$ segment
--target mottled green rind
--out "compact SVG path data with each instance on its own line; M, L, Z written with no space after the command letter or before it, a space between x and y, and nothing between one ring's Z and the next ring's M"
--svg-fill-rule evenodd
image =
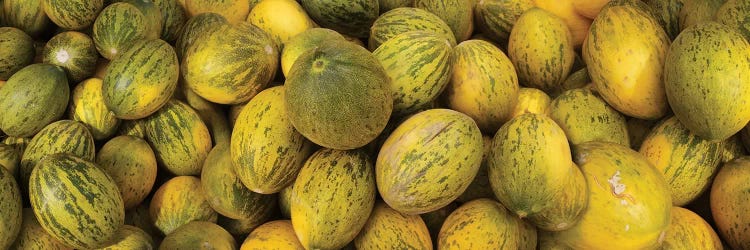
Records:
M294 64L285 83L286 98L285 103L289 120L300 133L313 142L325 147L344 150L362 147L377 137L386 125L392 111L392 98L389 86L391 81L380 63L369 51L357 45L344 41L331 41L301 55Z
M87 35L79 32L70 31L61 33L53 37L45 45L42 56L43 62L56 65L65 69L68 79L73 83L77 83L93 75L96 69L96 66L99 55L92 39Z
M105 172L92 162L67 154L55 154L44 159L34 168L29 181L29 194L33 210L43 228L55 238L74 248L85 249L101 247L109 240L124 223L124 212L123 202L116 184Z
M376 190L372 162L364 152L355 150L351 151L342 151L330 149L321 149L310 157L302 168L294 185L292 193L292 207L291 218L296 233L302 245L308 249L335 249L342 248L355 238L357 234L365 224L374 206Z
M160 165L169 171L176 175L199 175L201 171L205 159L212 147L212 143L208 129L195 111L187 105L177 100L170 100L165 106L154 114L145 119L145 129L147 141L151 144Z
M396 249L432 250L433 248L428 229L419 215L405 215L389 207L384 202L379 202L375 207L366 224L355 239L354 243L357 249L365 250Z
M151 115L165 105L176 89L179 76L179 63L173 48L167 43L161 40L143 40L136 43L123 54L110 62L103 79L102 94L106 105L119 119L140 119Z
M53 22L63 29L72 30L79 30L88 27L93 23L104 6L103 0L42 0L42 4L44 11L50 19Z
M32 208L23 208L23 217L20 231L11 248L11 249L26 250L36 249L43 250L72 250L72 248L66 246L46 232L44 228L40 225L35 216Z
M376 49L372 54L380 61L391 80L390 88L393 96L393 114L398 115L408 114L424 108L430 105L446 87L450 79L451 71L451 46L449 40L435 33L419 31L413 31L400 34L389 40Z
M5 25L18 28L33 37L38 37L44 34L51 22L42 8L42 0L4 0L2 4L0 12L3 12L5 20ZM0 19L2 19L2 15L0 15Z
M176 0L154 0L155 4L159 7L162 18L163 23L161 31L161 39L170 42L177 40L182 32L184 24L187 22L188 18L187 13L184 7Z
M477 27L480 31L495 42L503 44L506 43L512 29L517 19L527 10L533 7L534 5L532 0L484 0L478 1L474 9L474 16Z
M235 240L229 232L214 223L201 221L194 221L178 228L173 232L165 237L158 249L162 250L181 249L193 249L199 246L202 249L237 249L237 245Z
M160 38L162 31L163 25L163 21L162 14L158 5L154 1L150 0L119 0L125 2L131 4L140 10L141 13L145 16L146 20L145 27L145 31L146 39L156 39Z
M210 206L204 193L201 187L200 179L193 176L179 176L171 179L162 185L154 194L151 200L149 211L149 216L161 235L168 235L180 227L194 221L199 221L216 222L218 215Z
M723 140L740 131L750 120L750 71L750 44L735 30L715 22L706 22L686 28L673 42L665 62L664 84L669 103L677 118L691 131L702 138L710 140Z
M647 3L652 9L655 16L660 22L666 32L672 40L680 33L679 15L683 6L686 1L692 1L690 0L651 0Z
M148 143L144 140L140 138L132 136L119 136L110 140L101 147L96 156L96 163L111 176L117 185L122 195L125 208L130 209L141 203L151 191L154 185L157 174L157 163L154 153Z
M451 213L446 219L440 231L438 238L437 249L481 249L485 248L498 249L519 249L520 243L521 228L519 224L521 220L515 217L509 212L499 203L493 200L487 199L479 199L467 203L461 206Z
M144 120L140 119L142 120L126 120L122 121L118 129L118 134L121 135L129 135L145 139L146 137L145 127Z
M717 10L715 19L718 22L728 26L734 29L740 33L744 36L746 40L750 41L750 1L738 0L728 0L723 6Z
M382 197L389 206L403 213L412 214L420 214L436 210L450 203L463 193L476 175L481 163L483 152L482 133L471 118L458 112L446 109L431 109L412 116L395 129L384 143L377 158L376 167L377 187Z
M227 20L219 14L208 12L206 13L202 13L187 20L182 28L178 39L175 44L175 48L178 58L183 59L187 51L187 49L201 37L211 32L216 29L222 24L226 24Z
M120 121L106 106L101 93L102 87L102 80L93 78L79 83L73 90L69 111L69 118L86 124L90 130L95 140L102 140L110 138L118 129Z
M22 208L21 191L12 173L4 168L0 167L0 199L3 202L0 202L0 248L5 249L11 246L22 228Z
M156 248L156 245L153 240L151 236L141 229L133 226L128 225L124 225L116 232L112 239L109 240L106 247L99 248L102 250L150 250Z
M147 18L138 8L131 4L122 2L118 2L110 5L102 10L93 25L93 31L92 35L96 48L104 58L111 60L122 54L131 47L136 42L147 38Z
M445 36L450 42L452 47L456 45L456 39L451 30L450 26L438 16L423 9L408 7L400 7L387 12L380 16L373 24L370 30L370 35L368 44L368 48L373 51L379 47L379 46L397 35L411 31L420 31L433 32L437 34Z
M459 43L468 39L474 31L474 19L473 15L474 5L474 1L468 0L414 0L414 7L427 10L436 15L446 22L451 29L454 36Z
M344 34L360 38L367 37L370 28L379 14L379 0L302 0L300 2L305 10L316 23L323 27L332 29Z
M21 156L16 150L13 146L8 145L4 144L0 144L0 166L2 166L12 174L10 175L16 176L18 169L20 165L20 160Z
M14 74L28 65L32 63L35 55L34 42L32 38L21 30L13 27L2 27L0 30L0 80L7 80Z
M68 103L70 91L63 69L49 64L35 64L25 68L12 76L0 90L0 128L5 134L16 137L30 137L34 135L47 125L58 119L63 115Z
M548 115L564 130L567 137L573 146L590 141L607 141L616 143L630 147L626 121L624 116L615 110L589 89L582 88L580 89L575 89L564 92L552 101L548 110Z

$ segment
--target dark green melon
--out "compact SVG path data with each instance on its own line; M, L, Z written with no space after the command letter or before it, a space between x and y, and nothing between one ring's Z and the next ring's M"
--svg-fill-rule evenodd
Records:
M303 7L314 21L323 27L335 30L343 34L361 38L367 37L369 33L369 29L379 14L379 0L302 0L301 3Z
M30 35L34 37L38 37L44 34L44 32L50 25L50 21L42 7L42 0L3 0L0 12L4 15L5 21L4 25L18 28Z
M44 11L50 19L53 22L63 29L70 30L79 30L87 27L91 25L97 17L97 16L104 6L103 0L42 0L42 4Z
M35 54L34 43L33 39L21 30L13 27L2 27L0 30L0 80L7 80L15 73L33 62Z
M177 40L181 33L184 25L188 18L186 11L184 7L178 3L178 0L154 0L155 4L159 7L161 13L162 19L161 39L168 41L173 41Z
M69 31L58 34L50 39L45 46L42 54L43 62L59 66L65 70L68 78L72 83L77 83L86 79L94 74L99 56L94 43L92 39L86 34L74 31Z
M150 33L147 27L149 21L145 14L137 7L129 3L119 2L110 5L103 9L93 25L93 30L92 37L97 49L102 56L107 59L112 60L120 54L124 53L134 43L141 40L158 38L158 36L149 36Z
M446 37L450 42L451 46L456 46L456 39L451 30L450 26L438 16L428 11L419 8L401 7L387 12L380 16L373 24L370 30L370 36L368 40L368 49L375 51L379 46L397 35L411 31L418 31L433 32Z
M34 64L23 69L12 76L0 90L0 128L5 134L16 137L31 137L48 124L58 119L63 115L68 103L70 91L64 70L60 67L49 64Z

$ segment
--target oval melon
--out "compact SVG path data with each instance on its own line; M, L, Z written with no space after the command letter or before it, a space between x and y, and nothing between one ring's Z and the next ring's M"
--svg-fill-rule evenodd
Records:
M389 86L391 81L379 61L366 49L345 41L331 41L301 55L294 64L285 83L285 103L289 120L299 132L314 143L330 148L344 150L362 147L376 138L386 126L392 111L393 103Z
M373 51L379 47L379 46L397 35L411 31L420 31L433 32L443 36L449 40L452 46L456 46L456 39L447 23L438 16L430 12L423 9L407 7L403 7L394 9L383 14L375 20L370 29L370 36L368 42L368 48Z
M624 116L615 110L592 91L588 89L581 88L566 91L552 101L548 110L548 115L564 130L569 141L574 146L590 141L607 141L629 146L629 140L626 121Z
M103 9L93 24L93 30L91 36L95 44L96 48L103 57L109 60L113 60L118 56L122 54L136 42L145 39L155 39L159 37L148 36L154 32L148 31L148 18L139 8L132 4L127 2L118 2L110 5Z
M493 191L491 186L488 174L488 166L489 154L491 149L492 141L492 137L487 136L483 134L483 154L481 163L477 174L471 183L467 188L456 200L457 202L464 203L477 199L484 198L496 199Z
M200 247L200 249L235 249L237 248L235 239L223 228L211 222L201 221L193 221L178 228L164 238L159 247L160 250L181 249L192 249Z
M369 249L375 250L384 249L416 249L431 250L433 248L429 232L424 222L419 215L405 215L391 208L383 202L379 202L375 207L370 217L360 233L354 240L355 248L364 250Z
M677 118L692 132L705 139L714 141L723 140L740 131L750 120L750 106L744 105L750 102L750 57L750 44L737 31L716 22L705 22L686 29L674 40L665 63L664 82L669 103Z
M171 179L158 188L152 197L149 209L149 214L154 225L158 228L159 232L165 235L169 235L178 228L193 221L198 221L217 222L217 213L212 209L207 200L205 193L201 187L201 179L191 176L179 176Z
M97 60L99 56L93 41L88 35L79 32L71 31L67 31L59 34L51 38L45 45L43 55L43 62L56 65L62 67L66 72L69 80L73 83L77 83L93 75L95 72Z
M92 78L77 84L72 93L70 106L68 110L70 119L76 120L81 122L88 126L95 140L103 140L109 138L117 132L120 121L106 106L103 99L102 90L102 80L97 78Z
M294 0L265 0L259 2L250 12L247 21L260 28L270 35L278 46L282 48L286 44L289 39L306 30L317 26L307 14L300 4Z
M369 30L373 23L379 15L379 0L301 0L300 2L312 19L322 27L332 29L343 34L359 38L367 37Z
M7 80L14 74L33 62L35 55L34 42L32 38L21 30L13 27L1 27L0 30L0 52L0 80Z
M66 77L62 68L49 64L35 64L24 68L12 76L0 90L0 110L4 113L0 117L0 128L5 134L16 137L31 137L52 122L57 120L63 115L68 103L70 91Z
M728 0L717 10L715 20L736 30L743 35L746 39L750 40L750 20L746 18L750 13L750 5L747 1L739 0Z
M185 96L185 102L195 110L209 130L214 146L223 143L229 143L232 131L229 124L227 117L222 105L210 102L199 96L193 91L189 89L190 88L183 84L180 86Z
M520 249L521 245L521 229L519 225L522 221L510 213L498 202L488 199L479 199L464 204L450 214L445 221L440 231L437 241L437 249Z
M479 0L474 7L474 15L477 28L485 35L495 42L502 43L506 43L510 33L518 17L527 10L534 6L533 0Z
M153 151L147 142L140 138L126 135L113 138L103 145L97 154L96 159L96 163L110 175L117 185L123 198L125 208L129 209L134 207L141 203L151 191L155 183L157 172L157 162Z
M188 48L203 36L217 29L223 24L225 24L229 21L219 14L210 12L208 13L203 13L195 16L187 20L180 32L179 37L175 43L176 54L180 60L183 60Z
M300 55L330 40L339 40L346 39L340 34L332 30L323 28L311 28L300 33L289 39L287 43L284 44L284 47L281 53L281 66L282 72L285 76L289 76L289 71Z
M18 235L22 227L22 208L21 191L18 184L15 179L13 174L7 169L0 167L0 200L3 200L0 204L0 248L6 249L10 247L13 243Z
M239 250L267 249L271 249L275 248L293 250L303 250L305 249L298 240L290 220L278 220L276 221L272 221L264 224L252 231L243 242Z
M673 207L671 211L671 223L666 232L664 241L660 249L714 249L716 250L723 249L722 243L714 229L702 218L697 214L687 209L679 207Z
M41 37L49 27L51 23L42 6L42 0L5 0L0 7L0 23L2 23L3 15L4 13L5 21L5 26L9 26L19 28L29 35L35 37Z
M721 168L713 181L710 196L710 201L711 213L716 224L716 229L732 249L743 249L750 248L750 216L747 212L750 208L750 193L746 192L750 187L750 183L746 181L750 176L750 157L744 156L732 161L726 164Z

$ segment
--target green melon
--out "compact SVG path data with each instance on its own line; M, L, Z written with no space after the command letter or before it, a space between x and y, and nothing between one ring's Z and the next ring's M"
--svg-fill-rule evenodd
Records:
M42 55L44 63L54 64L61 67L65 70L69 80L73 83L77 83L93 75L96 69L96 65L99 55L93 41L88 35L79 32L71 31L67 31L59 34L51 38L46 44Z
M146 39L155 39L159 36L149 36L150 32L147 27L149 19L139 8L132 4L124 2L118 2L110 5L103 9L94 23L92 37L96 47L100 54L106 59L113 60L118 56L130 48L135 42Z
M313 142L328 148L341 149L351 149L363 146L375 139L385 127L392 112L392 99L389 87L390 79L377 59L367 50L352 43L341 41L331 41L301 55L299 59L295 62L285 83L285 103L289 120L300 133Z
M610 106L591 90L587 89L575 89L564 92L552 101L548 110L548 115L564 130L567 137L573 146L577 145L590 141L607 141L617 143L626 146L630 146L626 122L625 117Z
M48 124L60 118L64 113L69 99L70 91L64 70L59 67L48 64L35 64L27 67L14 74L0 90L0 124L0 128L5 134L16 137L31 137Z
M154 0L160 11L162 18L163 24L161 30L161 39L171 42L177 40L181 33L184 25L188 18L186 11L184 7L178 3L178 0Z
M451 29L457 41L460 42L469 39L474 29L474 20L473 15L474 6L473 1L461 0L415 0L413 5L417 8L425 9L436 15L446 22Z
M332 29L347 35L362 38L367 37L371 26L379 14L379 0L301 0L301 4L309 15L315 22L323 27Z
M118 129L118 135L129 135L137 137L144 139L146 138L145 125L143 119L139 120L123 120L120 125Z
M510 213L499 203L493 200L487 199L479 199L464 204L450 214L441 228L438 238L437 249L521 249L522 241L521 220Z
M202 36L209 33L220 26L220 24L224 24L228 22L224 17L216 13L212 13L202 13L187 20L180 31L179 36L175 44L175 48L178 58L183 59L189 47Z
M251 232L243 242L241 249L266 249L281 248L287 250L303 250L305 249L301 244L295 234L291 221L287 220L276 220L264 224Z
M119 189L123 199L125 208L129 209L134 207L141 203L151 191L156 179L157 171L157 164L155 156L151 148L147 142L140 138L132 136L119 136L110 140L101 147L96 156L96 163L112 177Z
M50 19L53 22L63 29L72 30L79 30L88 27L93 23L104 6L104 0L42 0L42 4L44 11Z
M210 102L197 95L196 93L183 84L182 83L181 88L185 95L185 102L195 110L206 125L210 132L214 146L223 143L229 143L232 131L231 129L222 105Z
M5 25L18 28L31 36L36 37L41 37L49 27L51 22L44 11L42 5L42 0L4 0L0 8L0 13L5 14ZM0 15L0 19L2 19L2 15Z
M423 9L407 7L400 7L387 12L380 16L373 24L370 30L370 35L368 45L368 49L375 51L379 46L397 35L411 31L420 31L433 32L437 34L445 36L450 42L452 47L456 45L456 38L453 34L450 27L438 16Z
M18 169L20 165L20 160L21 156L16 150L13 146L8 145L4 144L0 144L0 165L10 172L14 177L18 173Z
M285 44L281 54L281 65L282 73L287 77L291 68L294 63L298 59L300 55L328 41L337 39L340 40L345 39L342 35L335 31L323 28L313 28L304 31L301 33L293 37Z
M22 210L21 191L12 173L7 169L0 167L0 200L3 200L0 204L0 248L5 249L9 248L13 243L18 235L22 227Z
M396 8L403 7L413 7L413 0L379 0L379 10L381 14L389 11Z
M659 19L666 32L672 40L679 34L681 30L679 24L679 14L686 0L651 0L647 1L649 6L652 8L656 18Z
M741 0L727 0L718 10L715 17L716 21L728 26L738 31L747 39L750 40L750 19L747 18L750 13L750 2Z
M33 39L21 30L13 27L2 27L0 30L0 80L7 80L14 74L33 62L35 54L34 43Z
M155 39L159 38L162 32L163 22L161 10L159 6L154 1L150 0L118 0L120 1L131 4L139 9L146 19L145 27L146 27L145 33L147 39Z
M683 5L678 14L678 18L680 30L683 31L691 26L705 22L714 20L716 13L727 0L683 0Z
M105 105L102 94L102 80L97 78L92 78L79 83L73 90L69 110L69 118L86 124L89 128L95 140L102 140L110 138L118 129L120 121Z
M477 2L476 6L474 8L474 15L477 28L481 31L493 41L500 43L504 43L506 42L517 19L527 10L534 6L533 0L482 0Z
M370 217L360 233L355 239L354 243L357 249L367 250L392 249L400 249L431 250L433 248L428 229L419 215L405 215L389 207L384 202L379 202L375 207Z

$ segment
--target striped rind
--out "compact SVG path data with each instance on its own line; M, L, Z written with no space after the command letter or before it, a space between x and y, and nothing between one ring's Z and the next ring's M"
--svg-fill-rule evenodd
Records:
M397 115L407 114L429 106L431 102L435 100L448 84L451 74L451 52L452 48L448 40L435 33L422 31L411 31L396 36L384 43L372 53L380 61L391 80L390 88L393 95L393 113Z
M241 219L233 219L223 216L219 214L217 224L226 230L233 235L246 235L250 233L261 224L265 222L275 212L273 209L267 211L270 215L264 220L259 221L257 218Z
M323 28L311 28L291 38L285 45L281 53L281 66L282 72L285 76L289 75L289 71L300 55L330 40L339 39L345 39L342 35L335 31Z
M97 61L99 57L96 47L92 39L88 35L78 32L71 31L61 33L51 38L46 44L43 51L43 62L59 66L65 69L67 77L71 83L78 83L91 76L95 73Z
M474 1L460 0L415 0L413 5L417 8L425 9L436 15L446 22L451 29L457 42L465 41L472 35L474 28L474 19L473 15L474 11Z
M745 18L750 14L750 5L747 1L737 0L728 0L717 10L715 20L718 22L728 26L738 31L747 39L750 40L750 19Z
M312 152L312 144L296 131L287 117L283 86L277 86L263 91L249 102L242 110L232 133L231 148L231 160L233 164L233 168L239 178L246 187L255 192L269 194L278 192L293 183L305 160Z
M167 43L161 40L144 40L137 42L130 48L111 62L107 69L103 80L102 93L106 105L119 119L139 119L149 116L166 104L176 89L179 76L179 63L173 48Z
M687 209L680 207L672 207L671 214L671 222L669 227L666 232L662 245L662 249L723 249L722 242L719 237L710 224L709 224L697 214Z
M20 231L11 248L12 249L35 249L58 250L72 250L72 248L66 246L46 232L44 228L40 225L35 216L32 208L23 208L23 217Z
M264 249L275 248L293 250L303 250L305 249L298 240L290 220L278 220L266 223L260 226L251 232L242 244L240 250Z
M59 67L48 64L35 64L27 67L13 75L0 90L0 109L4 113L0 118L0 128L8 135L16 137L31 137L41 130L50 123L58 119L63 115L68 103L70 91L64 71Z
M453 65L451 81L444 93L447 103L450 108L466 114L475 120L482 131L488 134L494 133L502 124L508 120L518 99L519 84L515 68L511 61L501 50L491 43L480 40L467 40L453 48Z
M69 154L54 154L44 159L34 168L29 181L29 194L33 210L43 228L54 237L68 246L81 249L102 248L124 223L124 209L123 202L116 185L110 177L94 163Z
M671 192L673 205L678 206L684 206L702 194L709 186L718 169L724 149L723 142L714 142L703 139L692 133L674 116L664 120L648 134L641 145L639 152L653 164L663 175L669 186Z
M479 199L464 204L451 213L446 219L440 231L437 241L437 249L520 249L520 233L521 228L519 224L523 222L509 212L499 203L490 199Z
M467 188L456 200L456 202L463 203L482 198L497 199L491 186L488 174L488 158L491 148L492 142L492 138L483 134L483 157L477 174Z
M159 6L154 1L150 0L121 0L134 6L139 9L141 13L145 16L146 20L145 25L145 39L156 39L160 38L162 32L163 24L162 14Z
M111 238L103 249L110 250L145 250L157 248L151 236L141 229L130 225L124 225L118 230L112 238Z
M0 199L3 202L0 202L0 248L5 249L11 246L21 229L22 223L22 208L21 191L12 173L4 168L0 167Z
M218 216L208 203L207 198L201 186L200 179L193 176L179 176L171 179L162 185L154 194L151 200L149 210L149 214L153 223L158 229L161 234L168 235L176 229L193 221L201 221L216 222Z
M183 60L188 48L200 38L218 28L220 24L224 24L228 22L224 17L216 13L202 13L187 20L182 28L178 39L175 44L175 49L180 60Z
M744 156L723 165L714 179L711 189L710 198L710 208L712 217L715 222L715 227L718 232L726 242L730 249L745 249L750 247L750 243L747 239L750 224L747 223L750 219L747 212L750 207L750 198L749 194L746 190L750 189L750 182L747 181L750 176L750 157Z
M300 2L312 19L322 27L329 28L350 36L361 38L367 37L370 28L379 15L379 0L302 0Z
M138 120L122 120L118 129L118 135L128 135L138 137L144 139L146 138L145 125L145 120L142 119Z
M412 116L397 127L383 144L378 155L375 169L379 193L389 206L400 212L408 214L420 214L436 210L450 203L463 193L476 175L481 163L483 152L482 133L471 118L458 112L446 109L431 109Z
M19 158L22 157L29 142L30 142L31 138L25 137L15 137L9 136L2 141L3 144L13 147L17 154L18 154Z
M125 208L129 209L134 207L141 203L151 191L155 183L157 172L157 163L154 153L148 143L144 140L140 138L132 136L118 136L110 140L101 147L96 156L96 163L111 176L117 185L122 196Z
M147 38L147 31L146 24L148 20L144 14L134 5L124 2L118 2L110 5L103 9L97 18L93 25L92 39L93 39L97 50L105 59L112 60L122 54L136 42Z
M10 172L14 177L18 173L18 169L20 165L20 160L21 156L12 145L0 144L0 165Z
M590 141L608 141L627 146L629 146L629 140L626 121L624 116L615 110L589 89L573 89L563 93L552 101L548 110L548 114L565 132L568 139L573 146Z
M249 13L252 0L182 0L189 15L193 17L203 13L211 12L220 14L224 17L231 23L238 23L244 21L247 17Z
M263 89L272 79L276 72L279 61L279 54L277 46L269 35L258 27L246 22L235 25L224 24L220 26L214 31L202 36L187 48L181 67L182 75L187 85L198 95L209 101L222 104L235 104L247 101Z
M231 136L232 130L223 107L219 104L213 103L206 100L196 94L182 83L181 87L185 96L185 102L195 110L209 129L211 136L214 145L225 143L229 143Z
M201 185L206 196L208 203L221 215L234 219L241 219L253 224L258 225L267 220L271 214L271 209L276 208L276 196L256 193L246 188L235 173L230 154L230 149L229 144L225 143L216 146L207 157L201 174Z
M4 0L4 2L0 8L2 8L0 15L1 20L4 13L5 25L15 27L20 29L31 36L36 37L40 36L49 26L51 22L44 11L42 5L42 0Z
M202 249L237 249L236 242L233 236L223 228L211 222L201 221L195 221L186 224L178 228L172 233L167 235L161 243L159 247L160 250L181 249L195 249L198 245Z
M384 202L379 202L375 207L367 222L354 241L355 248L364 250L395 249L416 249L429 250L433 249L432 243L428 229L419 215L405 215L389 207Z
M89 161L93 161L95 156L95 146L93 137L87 127L82 123L70 120L61 120L48 125L32 138L22 156L20 168L21 178L21 182L26 189L29 179L36 165L45 158L50 155L58 153L65 153L79 157L84 160Z
M19 29L11 27L2 27L0 30L0 80L7 80L14 74L33 62L35 54L34 43L32 38Z
M534 6L533 0L514 0L510 1L506 0L484 0L482 1L478 1L474 8L475 21L478 29L495 42L503 43L506 42L517 19L527 10Z
M663 1L647 1L648 4L652 9L655 16L661 23L665 31L669 36L672 40L679 34L681 30L679 24L679 14L684 4L685 0L665 0Z
M42 0L42 4L44 11L53 23L62 28L69 30L79 30L88 27L93 23L104 6L104 0Z
M372 162L363 151L354 150L350 151L343 151L331 149L321 149L312 155L307 161L300 172L294 185L292 193L291 219L295 231L302 245L307 249L337 249L343 247L355 238L357 234L365 224L373 208L375 201L375 183Z
M403 7L394 9L383 14L374 22L370 30L370 35L368 45L370 50L374 51L382 44L394 37L400 34L411 31L420 31L433 32L437 34L445 36L450 42L452 47L456 45L456 39L452 32L450 27L441 18L434 14L422 9L409 7Z
M176 41L180 35L183 29L184 25L188 19L187 13L184 7L178 3L178 0L154 0L154 2L158 7L162 16L161 39L169 42Z
M73 91L71 98L70 106L68 110L70 119L81 122L87 125L90 130L92 135L95 140L103 140L109 138L117 132L120 121L105 105L102 95L102 80L97 78L92 78L77 84Z

